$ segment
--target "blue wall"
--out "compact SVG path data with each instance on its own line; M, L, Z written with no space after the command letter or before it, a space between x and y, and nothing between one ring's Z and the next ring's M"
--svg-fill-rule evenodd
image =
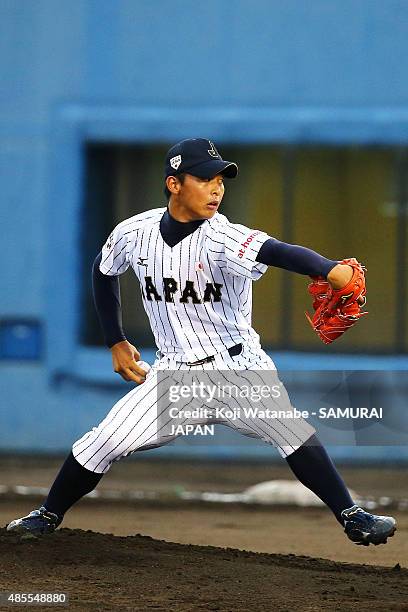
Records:
M408 143L408 80L403 76L408 52L408 4L403 0L313 0L288 0L284 2L269 0L210 0L199 5L187 0L141 2L137 0L2 0L0 7L0 150L2 257L2 297L0 301L0 319L38 319L44 337L41 360L30 362L0 361L1 413L0 449L66 449L78 435L101 418L114 400L124 393L124 386L115 386L110 373L109 354L82 348L78 342L78 242L81 218L82 149L88 140L108 140L140 142L177 140L190 135L206 135L218 142L301 142Z

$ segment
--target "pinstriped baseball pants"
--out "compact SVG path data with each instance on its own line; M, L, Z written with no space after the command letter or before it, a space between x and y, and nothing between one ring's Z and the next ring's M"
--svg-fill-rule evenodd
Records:
M251 371L251 380L258 376L262 382L261 371L277 371L274 363L259 345L244 345L241 354L231 357L227 352L216 355L214 361L200 366L190 366L167 356L157 359L148 373L144 383L134 388L115 404L102 422L74 443L72 450L76 459L84 468L97 473L106 473L113 462L134 452L159 447L172 441L180 435L169 435L169 427L164 426L162 413L170 408L167 403L164 408L159 396L158 377L169 385L172 380L172 373L176 372L180 381L181 370L188 373L204 371L207 377L211 380L211 371L240 371L239 376L245 379L245 371ZM283 458L288 456L307 441L315 432L314 428L302 418L269 419L241 415L240 418L222 418L215 421L206 419L184 419L182 425L215 423L226 425L247 436L257 438L276 447ZM291 408L290 402L285 389L282 384L284 397L280 403ZM191 409L191 398L185 404Z

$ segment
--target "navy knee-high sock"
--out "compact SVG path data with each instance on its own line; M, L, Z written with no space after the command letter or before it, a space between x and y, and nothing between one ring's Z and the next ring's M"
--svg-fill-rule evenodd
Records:
M82 497L93 490L97 485L104 474L91 472L80 465L71 452L66 459L59 472L50 490L47 498L44 504L47 510L56 514L62 518L66 511Z
M288 464L298 480L317 495L332 511L342 526L343 522L341 515L341 511L354 505L354 503L340 475L337 471L332 461L315 434L308 441L293 453L286 458Z

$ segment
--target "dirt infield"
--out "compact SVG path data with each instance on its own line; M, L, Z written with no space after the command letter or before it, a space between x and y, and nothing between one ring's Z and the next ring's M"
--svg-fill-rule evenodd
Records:
M0 591L37 592L67 592L72 610L173 610L177 612L201 610L240 611L331 611L408 611L408 512L391 505L387 510L398 519L398 531L386 546L357 547L348 540L330 512L324 508L271 507L190 502L183 501L173 494L181 490L235 492L262 480L291 477L285 464L261 465L163 462L139 460L117 463L97 488L103 493L128 491L160 493L160 499L84 499L67 514L62 529L44 539L23 541L0 529L1 568ZM388 496L394 500L405 498L408 486L407 469L346 469L342 470L348 485L364 495ZM46 492L62 459L4 458L0 463L0 485L42 486ZM44 497L4 493L0 498L0 526L38 506Z
M383 508L382 513L392 513L398 520L398 531L387 545L367 548L352 545L345 536L330 511L325 508L268 507L231 504L204 504L183 502L174 494L180 490L197 491L238 492L255 483L271 479L293 478L285 463L257 464L220 462L168 461L138 458L125 460L115 464L97 487L99 492L140 492L160 494L160 500L135 499L125 503L118 500L84 499L67 513L63 526L123 536L139 533L161 540L186 544L221 546L268 553L304 555L338 561L391 567L398 563L408 569L408 511L397 511L395 506ZM1 457L0 462L0 485L19 485L43 487L45 494L34 499L27 496L0 496L0 527L17 517L23 515L41 503L61 464L62 458L57 459L32 457ZM341 471L348 485L359 493L376 497L387 496L395 500L408 497L408 470L404 468L345 468Z
M84 500L75 506L66 516L63 526L72 529L80 529L121 536L140 534L175 543L226 547L264 553L302 555L349 563L383 566L389 569L397 564L408 570L408 513L391 511L398 521L398 530L386 545L364 547L355 545L350 542L330 512L325 509L289 508L275 508L237 505L219 506L207 504L142 502L126 503L97 500ZM21 499L17 500L3 500L0 504L0 527L13 519L26 514L40 503L39 499Z
M77 530L62 529L54 534L40 539L23 541L1 530L0 535L2 566L8 570L0 576L0 591L39 592L63 592L69 595L69 610L176 610L181 612L199 610L238 611L267 611L276 610L280 612L335 610L364 612L369 610L408 611L408 570L397 567L389 568L346 564L291 555L269 555L235 550L168 543L143 536L121 537Z

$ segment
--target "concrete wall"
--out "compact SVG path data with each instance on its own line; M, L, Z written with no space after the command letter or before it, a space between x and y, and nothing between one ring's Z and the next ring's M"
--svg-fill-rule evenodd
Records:
M30 361L0 360L0 449L66 449L77 436L101 418L124 389L111 379L108 353L81 347L78 341L79 294L78 283L83 157L83 146L87 141L168 142L192 135L207 135L218 142L303 142L408 144L408 81L404 76L408 47L408 5L402 0L280 1L270 0L210 0L199 5L187 0L143 2L139 0L2 0L0 7L0 145L2 268L0 320L21 323L35 321L42 339L40 358ZM22 325L11 333L25 333ZM295 355L290 365L298 367Z

